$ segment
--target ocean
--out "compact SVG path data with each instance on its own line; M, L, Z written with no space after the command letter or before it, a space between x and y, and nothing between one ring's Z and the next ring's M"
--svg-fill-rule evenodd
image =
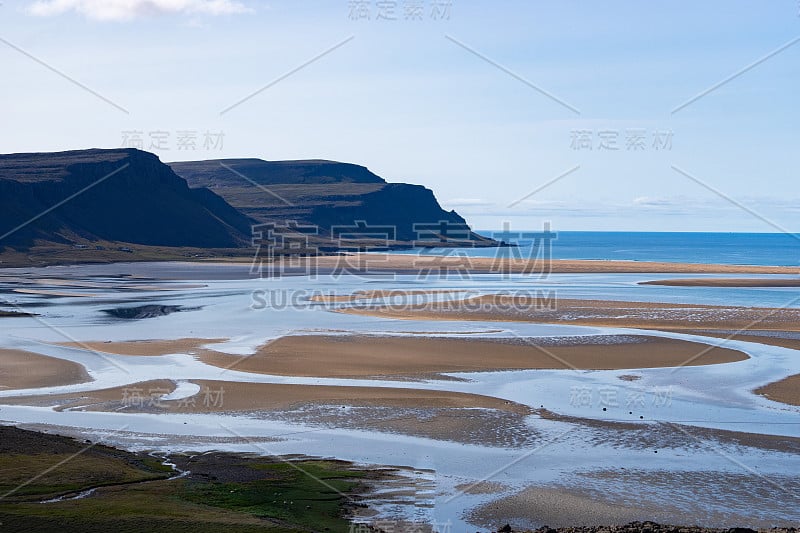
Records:
M557 235L551 242L552 259L618 260L753 265L800 266L800 235L775 233L717 233L683 232L614 232L562 231L552 230ZM505 238L507 242L518 244L518 250L501 250L488 248L462 248L458 252L474 257L492 257L499 253L531 258L537 251L542 254L542 242L536 250L532 238ZM482 235L498 238L500 231L477 231ZM426 253L453 253L451 251L433 249ZM405 253L418 253L419 251L410 250Z

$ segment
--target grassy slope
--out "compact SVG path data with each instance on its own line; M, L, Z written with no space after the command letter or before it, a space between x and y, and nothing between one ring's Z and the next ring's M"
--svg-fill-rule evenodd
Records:
M354 492L367 473L354 470L346 463L315 460L299 460L291 465L273 458L247 457L225 454L213 454L213 464L184 457L172 458L193 473L181 479L168 479L172 471L147 454L135 454L102 446L93 446L62 437L0 426L0 531L79 531L83 533L141 531L190 532L221 531L348 531L349 523L345 517L347 498L342 495ZM91 488L98 489L87 498L43 504L38 502L61 496L72 496Z

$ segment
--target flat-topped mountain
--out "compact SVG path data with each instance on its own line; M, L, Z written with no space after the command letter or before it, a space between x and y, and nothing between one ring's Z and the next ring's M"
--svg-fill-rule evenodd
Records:
M129 260L126 253L121 258L118 252L139 253L134 259L156 259L177 257L214 254L245 256L252 252L253 225L270 221L280 226L292 222L319 227L308 252L336 250L342 242L331 228L368 228L380 226L393 228L393 235L387 239L389 247L409 247L416 239L436 239L437 227L462 227L460 236L448 238L466 239L482 247L496 244L469 231L463 218L453 211L443 210L430 190L422 186L387 182L363 166L322 160L268 162L258 159L235 159L164 164L154 154L134 149L90 150L0 155L0 264L25 264L35 256L35 262ZM345 238L347 248L374 240L357 232ZM425 224L432 229L424 238L418 234L414 224ZM77 250L93 250L80 255Z
M153 154L133 149L117 149L0 155L0 236L0 247L29 247L39 242L71 244L88 241L120 242L156 246L181 247L237 247L248 245L251 221L209 190L201 188L193 189Z
M281 225L289 221L318 226L321 235L330 236L332 228L343 228L365 222L367 231L374 226L395 226L398 244L410 244L416 240L424 240L430 237L414 231L425 225L434 225L444 222L454 228L461 227L466 228L466 221L454 211L447 211L441 208L432 191L422 186L402 183L389 183L362 166L325 160L279 161L266 161L258 159L229 159L170 163L173 170L193 187L205 187L219 195L238 210L259 222L273 222ZM468 232L467 237L473 244L481 246L494 245L493 241Z
M275 184L315 184L338 183L385 183L385 180L374 174L365 167L353 164L322 160L267 161L255 158L231 159L181 162L169 163L172 168L186 179L190 179L193 186L207 187L224 186L230 182L230 175L220 172L220 167L227 166L262 185Z

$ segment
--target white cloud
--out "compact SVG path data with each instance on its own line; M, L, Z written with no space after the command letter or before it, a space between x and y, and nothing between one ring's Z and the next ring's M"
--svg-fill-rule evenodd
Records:
M128 20L143 16L151 16L169 14L208 15L223 15L244 13L252 11L241 2L234 0L39 0L30 4L29 11L32 15L43 16L52 16L74 11L94 20L109 21L117 21Z
M633 199L633 204L637 206L670 206L675 204L674 199L662 198L658 198L648 197L644 196Z

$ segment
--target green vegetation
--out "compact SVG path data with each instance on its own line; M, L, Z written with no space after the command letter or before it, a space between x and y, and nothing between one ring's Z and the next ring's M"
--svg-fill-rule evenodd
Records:
M350 497L372 473L354 470L349 463L317 460L295 460L290 464L279 459L219 453L170 457L182 469L190 469L191 475L179 478L156 458L51 435L0 426L0 531L79 531L83 533L151 531L204 533L213 531L240 532L348 531L347 509L354 506ZM80 493L93 489L91 496L75 499ZM64 498L60 501L41 503L56 498Z
M193 502L251 514L262 518L275 520L288 524L296 524L312 529L347 530L348 522L342 518L343 495L352 492L357 486L356 477L363 477L362 473L345 470L333 463L318 461L301 461L290 464L284 463L253 464L252 468L265 471L266 479L240 483L219 483L187 484L182 496Z
M125 484L166 478L169 474L155 472L147 468L141 469L114 458L84 454L73 457L69 454L7 454L0 457L0 495L8 495L0 500L0 504L7 500L22 501L35 501L107 485Z

